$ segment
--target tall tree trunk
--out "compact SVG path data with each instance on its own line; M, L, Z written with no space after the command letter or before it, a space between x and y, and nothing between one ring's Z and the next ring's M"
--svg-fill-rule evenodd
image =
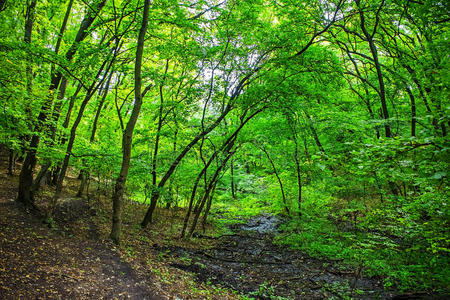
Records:
M26 114L28 118L28 128L32 131L33 126L32 122L33 118L33 114L31 108L31 102L33 101L32 97L33 75L32 60L32 56L28 55L26 59L26 86L27 96L28 100L26 106ZM35 11L37 0L32 0L27 7L26 14L25 27L24 38L24 42L31 45L32 36L32 32L35 16Z
M195 137L182 151L175 159L172 163L168 170L160 181L157 188L152 194L150 202L150 206L141 224L142 227L146 227L152 220L152 216L156 206L158 200L160 195L160 191L165 185L167 181L171 176L179 163L184 157L199 140L210 132L216 127L217 127L226 115L231 109L231 107L225 111L227 112L222 113L220 117L209 127L207 128Z
M416 105L414 96L410 88L408 87L407 86L406 90L409 96L411 104L411 136L414 137L416 136Z
M141 74L145 35L147 31L149 14L150 0L145 0L142 25L139 32L136 54L135 67L135 101L133 109L122 138L122 166L117 180L112 198L113 204L113 208L112 229L110 235L111 238L116 244L120 244L120 237L122 222L123 195L131 158L131 149L133 132L142 106L142 96L141 92L142 82L142 76Z
M38 192L44 179L48 176L48 172L51 166L51 160L47 160L41 167L35 179L33 184L32 191L33 194ZM77 88L73 95L70 97L68 110L66 114L64 122L62 126L63 128L67 129L69 124L71 113L76 99L78 94L81 90L82 86L81 84L78 84ZM55 170L54 173L55 177L60 171L59 165ZM56 187L57 183L58 182L52 182ZM65 140L64 142L61 142L61 144L65 144ZM55 135L52 140L54 141Z
M230 168L231 184L232 198L234 199L238 198L236 196L236 186L234 180L234 159L232 158L231 157Z
M192 237L193 233L195 229L199 218L204 206L209 198L214 185L216 184L216 181L222 169L223 169L227 162L237 150L236 148L234 151L228 153L226 157L222 162L220 166L217 169L205 190L205 193L203 197L198 210L194 216L194 218L189 231L188 236L189 238Z
M207 202L206 205L205 211L202 218L202 227L203 233L205 232L207 219L208 216L212 205L212 202L215 190L217 185L217 181L216 181L213 186L211 191Z
M431 121L436 133L439 131L438 121L436 117L429 104L427 97L428 95L425 88L422 86L421 82L417 78L415 70L409 65L405 63L402 63L402 65L408 72L411 76L413 81L416 86L422 100L428 113L428 114L432 115L432 119Z
M301 212L302 194L302 190L301 171L300 167L299 148L297 131L296 127L298 123L298 121L297 123L298 118L294 119L291 118L290 114L287 114L287 119L295 146L294 153L294 157L296 168L297 177L298 195L298 215L300 218L302 214Z
M96 111L92 128L90 139L90 143L93 143L95 139L95 135L97 130L98 121L105 102L107 96L109 91L109 88L112 76L114 72L115 71L111 71L109 76L107 80L106 84L103 90L103 94Z
M92 128L90 139L90 143L93 144L95 140L95 135L97 130L97 126L101 111L104 105L109 89L110 82L114 71L111 71L109 76L108 77L106 84L103 90L103 94L99 104L97 108L93 123ZM83 195L83 191L85 190L86 184L90 176L89 172L86 169L86 163L84 159L82 163L83 166L81 170L79 175L80 183L78 191L76 196L78 197L82 197Z
M22 167L19 178L18 196L17 200L30 207L34 206L34 196L31 189L33 182L33 173L36 163L36 156L35 158L36 148L40 138L36 135L33 135L28 149L26 150L27 154ZM35 10L36 4L36 0L32 0L30 4L27 7L25 26L25 32L24 41L29 44L31 43L32 30L34 21ZM28 96L31 97L32 93L32 78L33 80L32 68L30 59L27 59L26 76L27 84L26 84ZM31 108L27 104L27 114L31 116ZM42 118L38 118L38 122L40 122Z
M49 146L52 147L56 141L57 129L57 124L60 116L62 103L64 98L67 85L67 78L63 76L60 85L59 90L53 109L50 125L50 137ZM52 186L57 184L57 179L60 169L61 168L57 165L54 169L51 175L53 176L51 182ZM51 163L49 160L48 164L50 167Z
M59 52L60 47L62 40L62 38L64 34L72 8L73 4L73 0L70 0L67 6L65 15L63 21L61 25L60 30L54 52L55 52L56 56ZM54 66L55 65L51 66L54 67Z
M169 189L174 196L175 194L175 198L172 204L176 207L178 206L178 189L179 185L176 182L174 178L171 178L170 182L169 183ZM177 145L177 139L179 127L178 129L178 123L176 120L176 114L177 113L173 112L175 119L175 127L173 145L173 151L172 155L174 156L176 155ZM173 186L175 182L175 191L172 190L174 190ZM170 204L166 207L170 208Z
M297 174L298 194L298 214L300 218L302 215L301 211L302 195L302 188L301 173L299 155L298 146L296 140L295 142L295 149L294 156L296 167ZM296 139L296 137L295 136L295 141Z
M82 88L82 84L78 84L77 88L74 94L70 97L68 111L67 109L66 115L64 121L62 125L63 128L67 129L69 125L72 112L75 102L76 99L78 95Z
M199 182L206 172L209 167L216 157L224 148L224 147L229 143L225 142L221 149L214 152L213 154L208 161L204 166L201 171L196 178L196 179L193 186L187 212L186 213L182 230L180 237L183 238L185 235L186 230L188 225L189 219L192 212L193 205L195 197ZM206 185L205 188L206 190Z
M24 41L25 43L29 44L31 43L32 33L35 16L35 10L37 2L36 0L32 0L27 7L26 14L25 18L26 18L25 22ZM27 65L27 76L29 75L33 76L32 73L31 65L29 62ZM32 82L30 82L29 84L27 81L27 91Z
M264 152L270 163L274 172L280 187L280 192L281 190L283 204L287 214L289 215L290 213L290 211L287 205L287 201L284 190L283 184L276 168L274 163L267 150L262 146L254 145Z
M185 237L185 233L192 210L193 204L198 186L200 180L216 157L220 152L229 152L231 148L234 144L234 142L241 129L245 126L246 123L263 110L264 109L260 109L255 112L244 120L240 125L234 132L222 145L218 150L214 152L197 177L194 183L189 203L188 210L185 217L183 227L181 234L181 238Z
M231 95L227 105L218 118L208 127L202 130L198 135L194 137L188 145L186 145L179 155L176 157L160 181L156 190L152 195L150 202L150 206L141 224L142 227L146 227L152 220L152 216L157 204L157 202L160 196L160 191L165 185L168 180L172 175L178 165L185 156L192 148L198 141L207 135L218 126L227 115L232 110L234 102L241 93L246 83L259 69L259 66L251 71L239 81L239 82Z
M50 130L51 138L51 142L55 142L57 127L57 123L59 119L61 110L62 102L65 96L66 89L67 85L67 78L63 76L60 85L59 90L53 112L52 117L52 121ZM60 48L63 36L69 19L73 4L73 0L70 0L67 6L65 15L62 23L60 29L54 51L55 55L58 55ZM52 64L51 74L55 74L55 68L56 68L55 64Z
M321 153L322 151L322 154L325 154L325 151L320 141L317 133L314 126L311 116L305 111L304 112L308 119L309 127L313 136L314 140L315 141L318 148Z
M370 51L372 55L374 63L376 69L379 86L379 94L383 116L385 120L384 126L385 130L385 136L389 138L392 136L389 121L389 113L387 108L386 99L386 94L384 81L380 63L379 62L377 49L373 38L376 31L376 24L371 35L369 33L366 27L364 14L363 10L360 6L360 0L355 0L359 8L360 24L361 29L363 33L366 38L369 45ZM378 20L379 16L378 14L380 10L384 4L384 0L383 0L376 15L377 23L378 25Z
M86 92L85 98L81 104L81 108L79 112L82 116L84 112L85 106L85 101L90 101L96 91L100 88L99 94L101 94L101 87L105 80L105 76L101 76L108 59L105 59L93 82ZM54 106L54 112L52 116L52 120L54 125L52 129L52 142L56 136L56 125L60 115L60 111L62 103L63 98L65 93L65 85L67 81L64 76L61 81L61 87L64 85L62 92L60 87L60 93ZM56 186L58 191L58 181L63 168L62 166L58 165L53 170L53 174L52 184ZM67 141L67 137L63 135L60 141L60 145L64 145ZM108 66L106 72L106 78L111 65L115 58L116 54L114 54L111 62ZM99 45L100 46L102 45L108 33L105 33L100 40ZM72 99L69 103L69 109L70 113L73 108ZM97 80L96 79L102 77L97 86L96 84ZM65 157L63 164L68 162ZM76 137L71 135L68 139ZM111 52L114 53L117 49L117 42L116 49ZM63 174L63 180L65 175ZM69 118L71 116L68 114Z
M87 92L83 101L80 106L78 114L72 126L64 160L59 173L56 188L55 194L52 201L49 213L51 214L60 196L62 191L62 187L66 172L69 165L69 161L72 154L72 149L75 141L77 128L80 123L84 113L84 111L88 103L105 79L104 76L101 81L97 83L95 79L93 81ZM108 58L105 60L96 75L95 78L99 78L102 73L103 73L105 65L108 64L107 68L106 68L105 72L108 73L115 59L115 54L109 63L108 62ZM117 46L111 53L117 53Z
M169 66L169 60L167 60L166 63L164 76L162 81L159 87L160 100L160 104L158 114L158 121L156 134L153 153L152 160L151 170L152 180L152 194L151 199L154 199L152 195L156 192L157 178L157 161L159 148L159 144L163 122L164 97L163 89Z
M53 95L60 83L63 76L60 70L51 75L51 82L49 88L49 92L40 110L34 130L35 134L32 136L21 171L19 178L18 196L17 200L28 205L34 203L33 186L33 172L35 168L37 160L36 155L40 140L40 133L43 129L46 121L49 116L51 107L53 102ZM71 61L76 53L77 52L78 44L85 39L88 34L87 30L91 25L95 19L97 14L89 11L82 21L74 42L66 53L65 57L67 61ZM96 6L97 12L101 10L106 3L107 0L103 0Z
M344 45L344 50L352 63L356 72L362 83L365 93L365 97L360 94L357 90L352 87L350 80L348 80L349 85L351 90L356 93L361 100L365 103L371 119L375 121L375 115L374 113L370 102L369 91L367 86L365 80L363 80L363 76L360 71L358 65L353 57L350 52L350 51L346 45ZM379 127L377 124L375 127L376 135L377 139L380 139L380 132Z

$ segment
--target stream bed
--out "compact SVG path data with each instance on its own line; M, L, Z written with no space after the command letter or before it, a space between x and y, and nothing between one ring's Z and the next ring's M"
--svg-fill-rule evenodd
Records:
M322 260L313 258L302 252L275 245L272 242L281 221L275 216L264 214L249 220L246 224L235 224L229 228L235 233L217 238L217 242L213 248L204 250L190 249L175 246L165 247L154 245L155 250L163 251L175 259L171 266L187 271L195 273L197 280L209 284L219 285L236 290L257 299L340 299L345 298L364 299L405 299L396 297L399 293L384 291L381 278L369 278L364 276L364 271L359 269L349 269L332 260ZM419 297L410 299L423 299ZM201 237L212 239L212 237Z

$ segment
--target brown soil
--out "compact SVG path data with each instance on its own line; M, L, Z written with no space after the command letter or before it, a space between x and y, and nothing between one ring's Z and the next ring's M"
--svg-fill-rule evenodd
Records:
M137 214L145 212L142 205L137 207L127 202L122 246L117 247L108 240L111 212L108 204L109 198L95 191L91 182L91 198L74 198L79 181L73 176L68 178L64 192L59 202L52 226L46 225L40 215L29 211L15 201L18 178L18 171L12 176L6 176L7 158L5 151L0 151L0 299L168 299L198 299L202 298L229 299L237 298L232 293L219 288L207 287L195 283L191 274L181 271L166 264L152 247L156 241L146 237L152 235L160 242L166 239L164 235L168 227L161 222L144 231L136 226ZM36 205L44 211L53 192L52 188L46 186L38 197Z
M124 261L109 242L82 238L74 236L65 236L64 231L52 230L45 226L39 218L29 213L14 201L17 177L9 178L1 173L0 196L0 298L4 299L13 298L119 298L144 299L160 299L166 297L152 286L152 279L136 272L128 262Z

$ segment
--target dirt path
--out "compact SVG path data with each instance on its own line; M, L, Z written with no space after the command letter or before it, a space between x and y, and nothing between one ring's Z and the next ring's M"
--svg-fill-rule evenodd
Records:
M68 236L65 232L52 230L42 224L39 218L27 213L14 200L17 183L17 177L7 177L3 171L0 175L0 299L24 298L29 299L43 298L50 299L98 299L102 298L135 299L168 299L152 285L152 279L144 274L139 274L114 251L114 247L109 242L92 239L83 239Z

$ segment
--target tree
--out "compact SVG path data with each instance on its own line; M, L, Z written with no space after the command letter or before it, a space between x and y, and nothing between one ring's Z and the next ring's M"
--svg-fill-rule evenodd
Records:
M60 69L51 74L51 79L48 96L40 110L34 130L35 134L32 135L30 143L27 150L25 159L20 173L19 182L18 195L17 200L28 206L34 205L33 184L33 172L37 162L36 152L40 141L40 132L44 129L46 120L47 120L50 114L50 109L53 102L54 93L57 89L64 75ZM96 13L88 12L82 21L79 30L71 47L67 51L65 55L65 59L70 62L76 54L79 45L87 36L87 31L94 21L97 15ZM98 3L94 12L99 12L107 2L105 0Z
M112 228L110 236L115 243L120 243L120 237L122 218L123 194L129 169L131 154L131 149L133 133L134 128L138 119L142 104L142 63L145 37L147 30L150 5L150 0L145 0L144 4L142 22L137 42L135 68L134 74L135 78L134 83L135 101L131 115L122 137L122 166L118 177L116 181L113 197L113 217Z

